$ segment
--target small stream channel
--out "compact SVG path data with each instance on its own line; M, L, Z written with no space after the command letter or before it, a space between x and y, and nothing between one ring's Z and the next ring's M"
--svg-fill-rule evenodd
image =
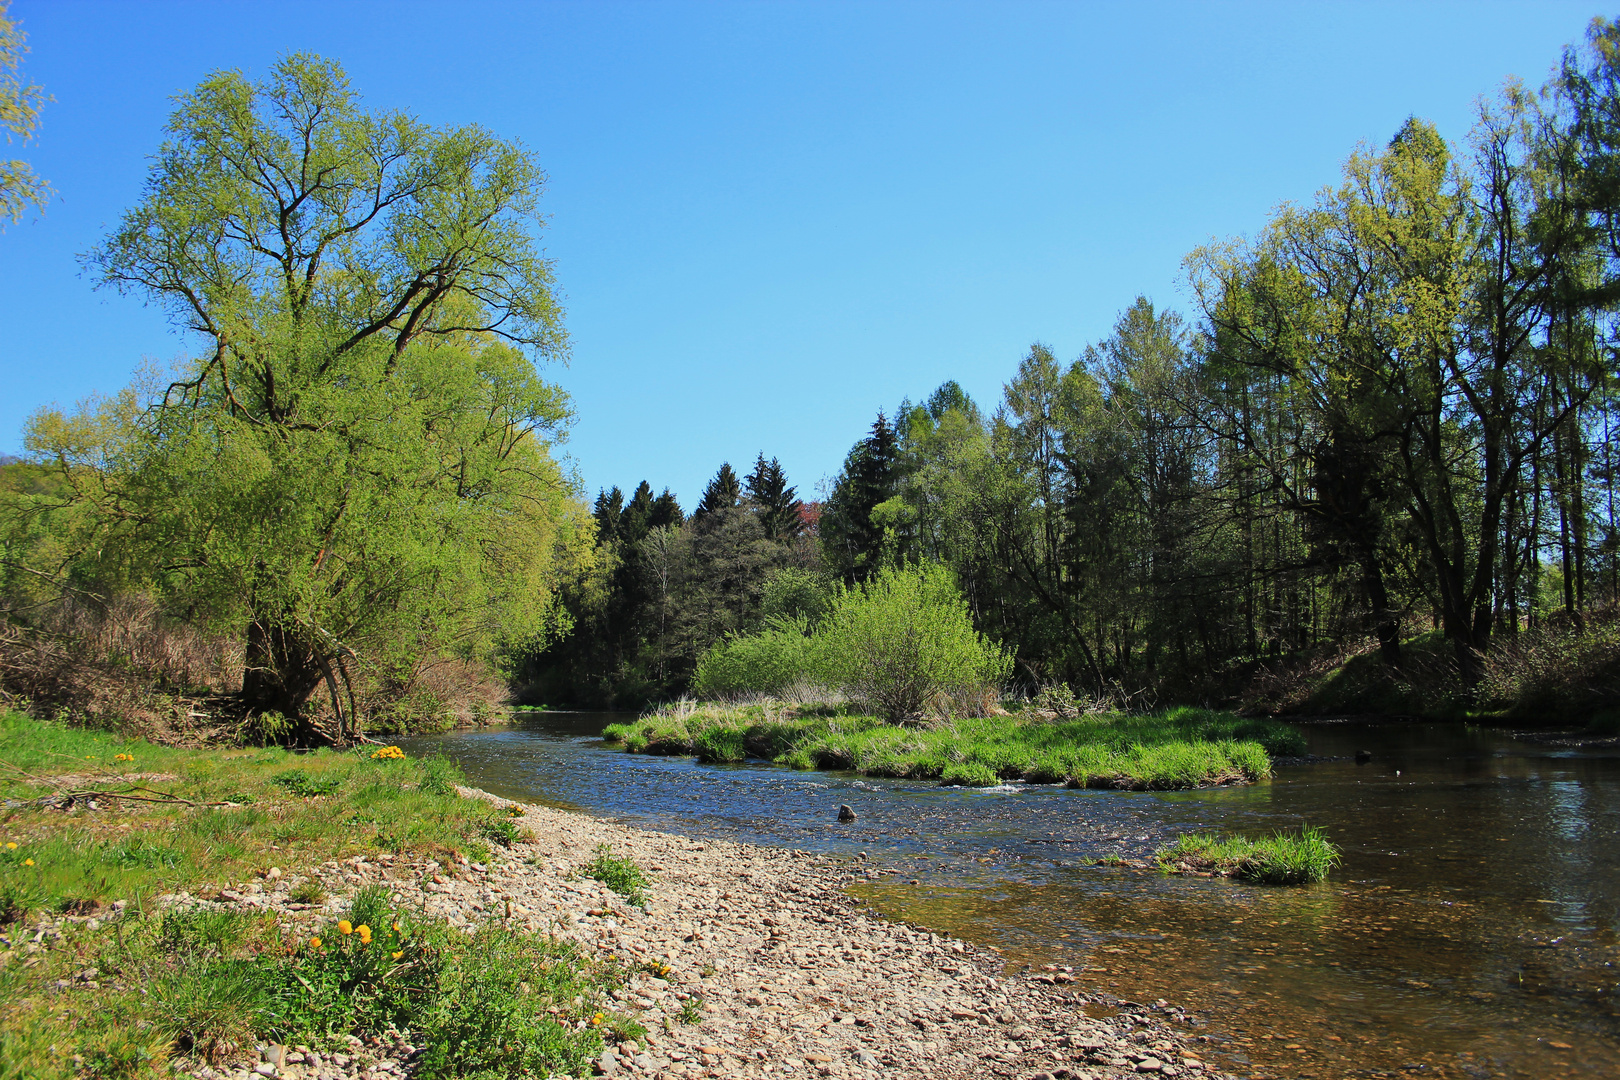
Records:
M1120 793L1019 785L976 791L749 764L729 767L629 754L598 739L609 713L522 714L509 726L412 740L408 751L448 753L482 788L515 799L561 806L647 827L846 855L866 852L885 873L853 889L882 912L1001 949L1011 964L1072 964L1089 985L1129 1000L1169 999L1203 1015L1227 1067L1251 1076L1614 1077L1620 1065L1620 750L1541 747L1490 730L1449 725L1329 723L1303 726L1316 763L1280 766L1274 780L1249 787L1170 793ZM1322 886L1276 889L1087 864L1110 855L1144 856L1182 832L1203 828L1257 834L1303 822L1323 827L1344 852L1344 865ZM860 814L851 826L834 820L840 802Z

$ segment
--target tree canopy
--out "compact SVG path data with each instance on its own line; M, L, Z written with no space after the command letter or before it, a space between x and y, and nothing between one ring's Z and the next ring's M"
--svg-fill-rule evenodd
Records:
M39 85L26 81L21 72L21 58L27 52L26 37L18 23L8 17L8 3L0 3L0 126L9 145L15 140L25 143L32 139L38 127L40 108L48 99ZM14 223L20 220L29 206L42 209L52 194L52 188L22 159L0 159L0 229L7 218Z
M352 713L353 679L406 680L424 659L446 651L470 654L557 631L551 552L568 520L569 487L546 447L570 419L567 397L537 376L534 361L565 358L567 339L534 234L543 173L523 149L475 127L433 129L402 113L367 113L336 63L298 54L284 59L258 84L235 72L217 72L179 102L149 173L144 197L85 262L105 285L161 303L201 347L197 359L153 386L148 408L133 401L87 440L85 423L47 410L30 423L29 448L58 464L97 509L85 572L109 574L113 561L210 625L240 632L246 645L243 692L254 708L296 716L323 682L340 717Z

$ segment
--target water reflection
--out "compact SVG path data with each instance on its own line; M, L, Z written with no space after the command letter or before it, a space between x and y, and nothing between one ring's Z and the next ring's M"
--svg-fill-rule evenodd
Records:
M839 853L869 852L904 872L863 883L857 891L886 912L1001 947L1013 963L1072 963L1099 987L1133 1000L1166 997L1204 1012L1235 1066L1257 1075L1330 1076L1418 1073L1439 1076L1620 1075L1616 931L1620 918L1620 758L1609 752L1541 749L1483 730L1430 725L1308 726L1312 753L1335 760L1282 768L1274 781L1253 787L1156 794L1078 791L1018 785L978 792L751 765L722 767L624 754L597 740L604 715L549 714L507 728L449 735L430 742L460 760L478 784L512 797L542 801L642 824ZM1302 823L1323 826L1344 849L1345 863L1328 884L1302 889L1274 889L1086 865L1096 857L1144 855L1180 832L1204 828L1255 833ZM837 804L850 803L861 816L852 826L834 820ZM1352 760L1362 748L1374 753L1365 766Z

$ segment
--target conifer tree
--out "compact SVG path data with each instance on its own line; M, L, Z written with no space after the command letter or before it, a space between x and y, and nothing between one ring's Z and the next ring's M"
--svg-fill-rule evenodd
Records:
M600 492L594 506L593 515L597 524L597 538L599 543L606 543L618 538L621 518L623 513L624 503L622 491L614 485L609 491Z
M894 431L881 410L868 436L852 448L821 517L821 533L824 551L833 567L852 580L863 580L877 569L882 550L883 530L873 519L873 509L895 495L898 484L899 449Z
M677 528L685 523L685 515L675 497L667 487L654 502L649 520L649 529L666 528Z
M753 505L766 539L787 541L799 535L803 531L802 504L797 498L795 488L787 485L784 472L777 459L765 460L762 452L758 455L753 472L746 478L746 491L749 500Z
M741 494L741 486L735 473L729 463L723 463L715 478L708 485L693 517L703 517L723 509L735 508L739 505Z
M625 507L620 516L620 534L625 543L632 545L638 543L647 533L651 527L651 519L655 501L649 484L644 479L636 489L629 503Z

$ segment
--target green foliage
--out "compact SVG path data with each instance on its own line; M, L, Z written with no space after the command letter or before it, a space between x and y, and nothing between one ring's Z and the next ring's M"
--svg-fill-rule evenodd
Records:
M798 768L847 770L867 775L936 780L966 786L991 786L1005 779L1085 787L1165 790L1248 782L1271 776L1270 754L1302 753L1304 738L1298 730L1273 720L1184 707L1150 715L1096 714L1065 722L1005 715L955 719L948 725L927 729L886 723L878 718L827 711L782 710L770 703L742 706L706 705L694 708L685 702L608 730L630 752L697 754L706 760L737 761L756 756Z
M813 629L832 606L836 591L823 575L795 566L787 566L776 571L766 582L760 598L760 611L762 618L768 622L773 619L804 619L807 629Z
M17 22L7 17L6 5L0 3L0 126L8 144L15 139L26 143L33 138L39 122L39 109L48 99L40 86L25 81L20 73L21 57L27 52L26 39ZM42 180L26 162L16 159L0 160L0 229L7 218L13 223L20 221L25 210L31 206L43 209L53 192L49 184Z
M698 517L714 514L720 511L736 508L739 504L741 497L741 485L732 467L727 463L723 463L716 475L707 485L694 515Z
M850 580L860 581L877 572L883 562L886 540L892 553L898 553L899 538L886 534L883 524L873 518L875 509L895 496L900 464L898 441L893 428L880 410L868 436L851 449L821 515L820 528L824 557L832 570Z
M544 174L521 148L475 127L435 130L405 115L363 111L338 65L300 54L282 59L263 83L218 71L178 102L143 197L86 263L104 284L159 303L204 346L176 372L68 417L47 409L30 420L28 448L59 471L81 512L64 541L72 574L114 586L147 589L206 629L244 642L244 690L265 740L289 737L273 714L299 719L317 688L354 722L355 694L408 683L427 654L492 657L499 647L542 640L560 630L552 572L569 486L545 444L570 418L566 395L537 377L533 360L565 356L567 341L551 291L551 271L530 233ZM305 722L291 737L311 743L322 733Z
M614 891L625 897L628 902L637 907L645 907L646 901L644 892L651 884L645 873L630 858L612 855L609 845L598 845L591 862L582 869L584 874L605 884Z
M976 631L950 571L936 563L883 571L869 581L842 591L816 635L816 664L820 675L893 722L915 722L929 706L944 704L984 687L999 688L1011 672L1011 656Z
M776 693L811 676L814 662L807 621L803 618L780 617L770 620L765 631L729 638L711 647L699 662L691 684L692 692L707 699L751 692Z
M301 769L294 769L277 774L271 778L272 782L280 786L292 794L304 798L313 798L331 795L341 790L343 783L342 777L334 775L315 776Z
M1326 838L1320 828L1305 826L1295 835L1279 831L1269 837L1254 839L1239 837L1221 838L1211 834L1191 834L1180 837L1174 844L1159 851L1156 856L1165 869L1207 869L1254 883L1284 885L1321 882L1341 860L1339 849Z
M754 511L766 538L775 541L789 541L803 532L804 524L801 517L802 504L796 495L795 489L787 484L784 472L778 460L774 458L767 462L760 452L753 470L745 481L745 489L748 503Z

